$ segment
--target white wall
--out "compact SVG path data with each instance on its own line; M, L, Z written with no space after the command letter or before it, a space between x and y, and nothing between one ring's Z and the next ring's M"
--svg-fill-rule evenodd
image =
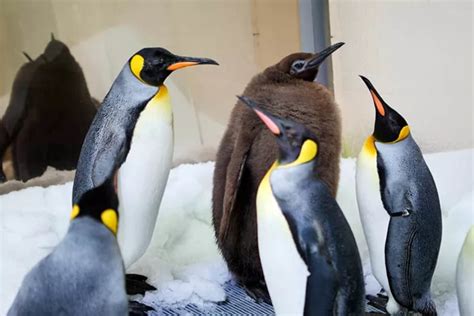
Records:
M350 152L358 151L363 139L373 130L374 110L370 95L358 75L363 73L370 79L387 102L402 114L411 126L413 135L425 151L440 151L463 148L473 147L473 83L472 79L473 67L473 3L469 1L356 1L330 0L330 23L333 42L343 41L347 44L333 55L335 95L342 109L344 128L344 143Z

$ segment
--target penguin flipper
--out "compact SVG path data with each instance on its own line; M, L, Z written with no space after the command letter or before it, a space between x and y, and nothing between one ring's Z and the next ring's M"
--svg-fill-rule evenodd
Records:
M109 133L103 143L105 145L100 147L92 166L92 170L91 179L94 186L95 187L103 183L107 179L111 178L112 173L116 171L125 160L128 148L126 148L127 142L125 135L117 133Z
M225 240L229 227L232 217L233 209L234 211L236 197L238 193L241 182L242 177L245 167L249 153L250 147L244 153L242 157L232 157L229 163L229 167L233 165L237 159L241 159L238 168L228 168L228 172L226 182L226 186L224 195L223 206L223 212L221 221L219 229L219 236L221 240Z
M313 253L309 256L309 260L307 264L310 275L308 277L306 287L306 294L304 311L304 315L343 315L342 311L337 311L337 305L336 303L339 285L336 271L333 264L325 254L327 252L320 248L317 253Z
M389 186L388 183L388 177L382 156L377 154L377 170L379 175L381 199L385 209L391 217L409 216L413 208L411 200L411 193L409 189L409 185L404 181L395 179L391 179Z

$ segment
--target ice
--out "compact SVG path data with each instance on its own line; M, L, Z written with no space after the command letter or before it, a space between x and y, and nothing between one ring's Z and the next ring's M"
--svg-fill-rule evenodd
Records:
M223 285L231 276L217 248L211 222L211 199L213 162L181 165L172 170L162 203L153 239L145 256L132 266L129 272L145 274L158 291L147 293L142 301L158 308L169 306L184 306L191 302L204 309L212 309L215 303L225 299ZM65 184L46 187L32 187L0 196L0 315L5 314L15 295L24 276L34 264L47 254L64 235L68 227L72 185L69 181ZM432 290L440 315L457 315L458 309L454 286L456 261L467 231L473 223L474 190L473 185L473 150L425 155L436 182L442 203L443 215L443 238L440 255L433 283ZM373 294L380 290L380 286L371 274L367 247L359 218L355 194L355 159L342 159L338 201L353 229L363 262L367 292Z

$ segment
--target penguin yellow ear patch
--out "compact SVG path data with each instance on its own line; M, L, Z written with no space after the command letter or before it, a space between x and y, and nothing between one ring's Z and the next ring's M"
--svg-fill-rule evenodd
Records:
M311 140L306 140L303 145L299 156L297 160L301 162L298 163L303 163L307 162L311 160L316 156L318 148L317 143Z
M136 54L138 55L134 55L130 61L130 68L132 72L139 80L143 81L140 75L142 68L143 70L144 62L144 58L140 55Z
M410 134L410 130L408 125L406 126L404 126L401 130L397 139L395 142L396 142L400 141L404 139Z
M315 141L308 139L303 144L299 155L297 159L294 161L286 165L281 166L283 167L291 167L303 164L312 160L317 155L318 147L317 143Z
M115 210L111 209L106 209L106 210L102 212L101 217L102 223L106 226L115 234L117 234L118 224L118 218L117 213Z
M78 205L76 203L73 207L73 208L70 215L70 219L72 220L76 218L79 214L80 213L80 209Z

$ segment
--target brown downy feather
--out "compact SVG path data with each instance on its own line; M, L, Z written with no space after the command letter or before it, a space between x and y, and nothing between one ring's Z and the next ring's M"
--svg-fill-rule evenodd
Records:
M231 271L247 288L266 291L258 250L256 214L256 193L261 180L277 157L277 146L273 136L250 109L239 101L233 109L228 126L217 153L214 177L213 202L213 222L219 247ZM243 94L258 102L261 108L272 114L304 124L318 136L319 146L319 156L317 174L328 186L333 195L336 195L339 177L339 163L341 148L341 123L340 112L331 92L323 86L313 81L317 73L317 70L301 79L293 77L288 73L293 60L309 58L312 54L298 53L287 56L280 62L254 77L246 88Z

